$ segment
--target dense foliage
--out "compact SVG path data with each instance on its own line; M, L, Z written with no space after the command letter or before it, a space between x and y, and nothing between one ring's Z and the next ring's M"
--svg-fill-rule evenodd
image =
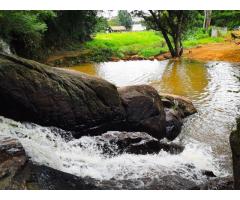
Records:
M233 11L227 10L225 11L213 11L212 16L212 25L224 27L227 27L231 29L235 27L236 26L240 26L240 11L236 11L232 10Z
M9 43L11 47L18 55L26 57L31 58L39 59L52 50L64 47L65 48L72 43L77 42L83 42L89 40L91 36L95 29L95 25L97 22L97 11L89 11L84 11L0 11L0 37Z
M36 50L40 48L42 43L42 40L47 29L46 20L52 19L56 17L55 13L51 11L0 11L0 37L10 44L14 51L15 51L21 55L28 57L31 57L36 51Z
M183 51L183 45L182 43L183 35L195 22L196 24L195 19L198 13L198 11L194 11L174 10L151 10L148 12L140 11L136 11L135 14L140 17L144 18L145 22L154 30L159 31L161 32L165 40L172 57L178 57L182 55Z
M101 16L97 18L97 23L96 23L94 32L96 33L101 32L107 32L105 31L109 30L109 26L107 18L106 18L102 16Z

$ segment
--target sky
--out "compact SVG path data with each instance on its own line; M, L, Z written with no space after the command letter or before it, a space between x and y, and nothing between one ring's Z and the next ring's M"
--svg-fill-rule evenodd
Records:
M101 14L101 16L105 17L109 19L111 19L113 17L117 16L118 12L118 10L104 10ZM132 17L135 22L139 22L141 19L142 18L136 17ZM134 10L128 10L129 13Z

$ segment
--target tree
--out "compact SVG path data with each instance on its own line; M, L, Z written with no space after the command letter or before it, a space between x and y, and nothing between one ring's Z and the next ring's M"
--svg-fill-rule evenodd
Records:
M118 16L114 16L116 17L112 17L108 22L109 25L112 26L120 26L121 25L119 20Z
M71 45L76 43L80 43L85 41L91 39L91 35L95 30L95 26L97 22L97 11L87 10L83 10L79 11L0 11L0 37L10 44L10 47L19 55L24 57L37 59L39 60L56 49L65 48Z
M128 28L128 30L132 28L132 24L133 24L132 18L130 14L127 10L119 10L118 13L118 18L121 25L126 27L127 30Z
M208 29L210 27L211 21L212 10L204 10L204 20L203 27L204 29Z
M77 42L83 42L88 40L91 39L91 34L94 32L96 23L97 23L97 11L91 10L80 10L74 11L69 10L65 11L55 11L57 17L47 21L47 26L48 28L45 34L45 40L48 47L61 47Z
M41 45L41 41L44 35L47 30L47 25L45 21L50 18L54 18L56 14L52 11L0 11L0 37L9 43L11 47L13 47L16 52L23 56L31 57L35 49L38 49Z
M103 32L107 31L109 27L107 19L104 17L101 16L97 18L97 22L95 26L94 32Z
M140 11L135 11L134 13L138 16L142 17L145 21L153 30L160 31L162 34L167 44L167 45L172 57L179 57L182 55L183 51L183 47L182 40L183 34L192 24L194 20L194 17L197 13L197 11L169 10L169 11L165 10L149 10L148 12Z

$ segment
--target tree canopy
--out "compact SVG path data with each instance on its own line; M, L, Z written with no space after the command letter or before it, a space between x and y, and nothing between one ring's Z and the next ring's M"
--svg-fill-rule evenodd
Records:
M212 16L212 25L224 27L227 27L231 29L235 27L236 26L240 26L240 11L238 10L228 10L224 11L213 11Z
M125 28L129 30L130 29L131 29L133 22L132 18L130 14L127 10L119 10L118 13L118 18L121 25L127 27Z

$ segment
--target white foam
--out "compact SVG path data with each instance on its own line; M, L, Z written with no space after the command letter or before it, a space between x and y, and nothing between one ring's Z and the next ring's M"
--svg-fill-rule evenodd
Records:
M97 144L96 137L82 137L82 138L70 141L66 141L48 128L42 127L37 125L29 127L27 124L22 124L12 120L0 117L0 134L14 137L19 139L23 145L29 157L36 163L46 165L59 170L80 176L88 176L102 180L108 180L112 178L117 179L131 179L148 177L163 176L169 174L178 174L185 178L187 178L198 182L204 179L201 173L202 169L214 171L213 172L219 176L221 172L218 168L217 161L213 159L211 148L199 143L192 141L186 145L185 149L180 155L172 155L166 152L162 151L158 154L150 155L145 155L123 154L118 156L112 157L104 155L101 148Z

